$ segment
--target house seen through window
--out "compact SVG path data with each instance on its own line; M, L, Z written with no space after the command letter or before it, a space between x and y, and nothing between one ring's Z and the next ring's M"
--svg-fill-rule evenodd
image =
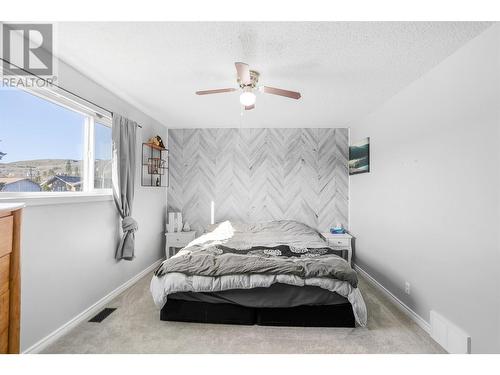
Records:
M16 88L1 88L0 93L0 193L31 192L77 192L111 188L111 158L112 150L110 121L64 105L60 105L53 101Z

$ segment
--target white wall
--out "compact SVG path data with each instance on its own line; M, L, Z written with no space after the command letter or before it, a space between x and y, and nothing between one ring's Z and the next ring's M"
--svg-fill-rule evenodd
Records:
M472 338L472 352L500 352L499 334L500 298L499 288L500 162L500 25L495 24L387 102L379 109L362 120L351 124L351 142L366 136L371 137L371 173L350 176L351 230L356 237L355 262L368 272L423 318L429 321L429 310L434 309L468 332ZM411 296L404 294L404 280L411 282Z
M26 207L24 215L22 245L22 290L21 345L23 351L92 305L103 297L162 257L164 219L166 206L166 189L140 187L140 170L137 174L133 217L138 221L139 230L136 234L136 260L116 262L113 258L120 232L117 213L113 201ZM135 120L144 127L138 131L142 142L157 134L167 140L167 129L65 64L59 64L59 84L64 87L106 108ZM140 169L140 159L136 162Z

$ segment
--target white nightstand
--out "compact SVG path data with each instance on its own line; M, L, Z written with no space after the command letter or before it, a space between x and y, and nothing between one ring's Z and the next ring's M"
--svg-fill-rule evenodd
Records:
M175 255L175 252L171 254L170 248L181 248L186 246L190 242L195 239L196 231L190 231L188 232L171 232L165 233L166 240L165 251L165 255L167 259L171 256Z
M329 233L321 233L325 238L328 242L329 246L336 250L347 251L348 262L351 266L352 254L352 245L351 243L352 237L349 233L341 234L334 234L327 232Z

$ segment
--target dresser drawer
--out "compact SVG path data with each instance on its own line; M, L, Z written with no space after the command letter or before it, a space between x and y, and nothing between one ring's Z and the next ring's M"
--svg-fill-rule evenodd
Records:
M8 349L8 338L9 316L9 292L7 291L0 295L0 353L7 353Z
M0 258L0 295L9 289L9 285L10 263L10 255L4 255L4 256Z
M0 257L11 252L12 251L13 229L13 215L0 218Z
M8 328L7 328L2 332L0 332L0 354L7 354L8 352Z

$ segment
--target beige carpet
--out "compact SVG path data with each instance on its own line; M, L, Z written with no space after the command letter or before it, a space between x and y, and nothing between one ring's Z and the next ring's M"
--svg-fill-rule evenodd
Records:
M168 322L160 321L158 311L153 303L149 290L151 276L147 276L115 299L107 306L119 308L101 323L92 323L84 322L46 349L43 353L444 353L443 349L437 344L421 329L401 312L380 292L361 278L360 287L368 308L368 326L364 328L318 328L245 326Z

